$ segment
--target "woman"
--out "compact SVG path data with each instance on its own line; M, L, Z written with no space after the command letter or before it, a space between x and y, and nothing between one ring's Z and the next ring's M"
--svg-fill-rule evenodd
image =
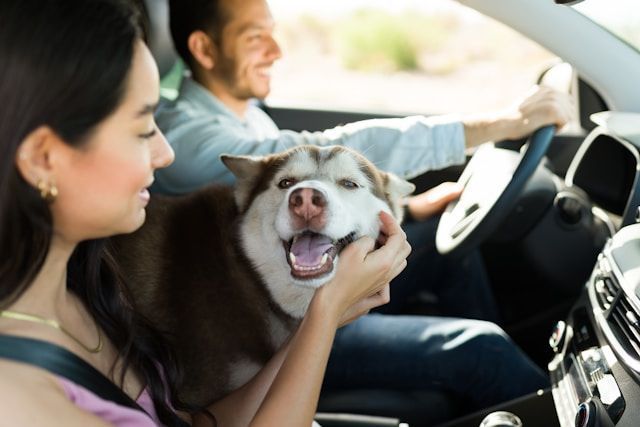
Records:
M27 364L0 358L0 409L3 424L49 426L128 426L179 425L185 421L199 427L213 424L205 412L193 412L172 397L179 372L160 336L136 314L115 266L102 240L111 235L133 231L143 224L154 169L169 165L174 155L152 120L159 94L158 74L150 53L142 41L133 11L117 0L7 0L0 3L0 100L0 243L0 335L32 338L50 343L74 353L117 384L152 416L105 401L69 380ZM336 328L388 300L388 282L405 267L409 247L401 230L389 215L380 215L388 239L382 248L372 252L374 242L366 237L345 248L334 281L318 290L301 325L287 344L250 383L208 409L222 425L311 425L330 348Z

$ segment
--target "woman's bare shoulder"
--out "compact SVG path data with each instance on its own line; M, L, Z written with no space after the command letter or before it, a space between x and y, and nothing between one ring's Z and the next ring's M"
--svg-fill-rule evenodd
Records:
M3 422L7 425L34 425L46 427L69 426L88 426L105 427L109 425L98 418L79 409L68 399L60 382L51 374L41 369L17 362L0 359L0 397L0 411L3 415Z

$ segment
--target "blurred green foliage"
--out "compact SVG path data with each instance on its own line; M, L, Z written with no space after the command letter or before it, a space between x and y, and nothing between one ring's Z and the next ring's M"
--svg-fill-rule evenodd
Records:
M336 33L338 38L337 43L340 48L341 59L346 67L357 70L374 71L382 71L415 70L420 67L420 55L425 51L431 51L439 49L447 40L447 22L436 17L406 12L402 14L390 14L379 10L363 9L354 13L348 18L339 22Z

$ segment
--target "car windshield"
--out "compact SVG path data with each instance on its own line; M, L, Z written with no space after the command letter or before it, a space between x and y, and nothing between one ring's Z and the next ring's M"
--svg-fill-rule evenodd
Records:
M574 5L574 9L603 27L638 51L640 51L640 8L637 0L608 0L604 1L596 0L587 0Z

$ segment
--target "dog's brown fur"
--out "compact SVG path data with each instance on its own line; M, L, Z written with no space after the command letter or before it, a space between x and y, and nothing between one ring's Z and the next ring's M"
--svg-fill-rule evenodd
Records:
M292 329L297 322L281 310L271 299L266 289L241 250L238 238L238 213L231 188L214 186L183 197L154 196L147 209L147 220L144 227L132 234L114 239L115 254L127 278L139 310L157 327L167 334L171 345L177 351L178 361L185 371L185 382L181 387L180 397L189 403L206 405L231 391L225 380L231 375L228 371L235 355L246 353L255 363L262 365L273 355L275 349L267 327L268 313L273 313Z
M412 191L413 186L394 177L394 183L390 183L390 176L379 171L364 158L342 147L325 148L322 152L316 147L300 147L281 154L250 161L240 158L227 157L222 159L239 180L234 193L231 187L211 186L186 196L174 197L154 196L147 208L147 220L142 228L130 235L113 238L114 254L124 273L138 309L159 329L166 334L185 374L185 382L179 386L179 397L185 402L196 405L206 405L230 392L264 365L300 321L283 310L289 307L276 303L242 246L240 229L242 220L256 197L274 184L270 181L290 156L303 151L319 163L341 153L348 152L355 154L360 169L371 182L373 195L387 205L397 218L401 217L399 198ZM283 247L263 248L267 251L282 251L282 257L286 257ZM308 289L304 290L310 296L313 291Z

